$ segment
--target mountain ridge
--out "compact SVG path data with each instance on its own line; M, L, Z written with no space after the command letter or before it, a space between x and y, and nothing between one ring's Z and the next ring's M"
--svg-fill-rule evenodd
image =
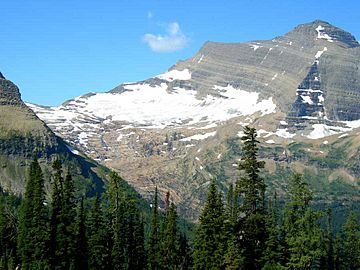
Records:
M182 210L191 217L196 217L210 179L216 177L226 191L227 185L237 176L236 164L241 155L240 139L243 125L251 125L257 128L263 147L262 158L268 162L267 169L271 176L269 181L282 195L286 186L286 175L293 170L311 175L310 183L319 193L322 187L318 186L319 174L326 180L327 194L337 188L332 183L338 179L346 183L353 189L355 201L360 197L357 193L360 173L352 159L356 156L351 147L360 147L357 140L360 124L360 84L359 80L360 50L357 42L351 34L325 22L317 20L310 23L300 25L283 36L272 39L235 43L208 42L193 56L186 60L177 62L165 73L136 83L122 84L106 93L90 93L71 100L58 107L40 107L32 104L28 105L58 134L98 161L118 171L145 196L149 196L149 191L156 185L164 194L169 189ZM334 161L333 157L340 155L349 161L348 165ZM332 162L327 168L322 162Z
M65 164L65 170L73 174L77 186L84 195L93 195L97 192L102 192L107 171L99 165L93 162L73 149L60 138L53 133L49 127L34 114L32 110L22 101L19 89L14 83L1 76L0 81L0 160L1 167L0 176L0 186L2 190L19 195L24 192L27 175L27 167L36 155L38 158L45 175L47 192L50 192L51 164L55 158L59 158Z

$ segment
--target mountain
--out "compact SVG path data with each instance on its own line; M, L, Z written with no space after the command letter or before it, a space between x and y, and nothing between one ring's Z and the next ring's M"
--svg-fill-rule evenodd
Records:
M262 145L260 156L266 163L266 184L281 196L285 196L290 175L294 171L303 173L317 197L318 204L354 205L360 198L359 188L360 170L360 109L358 105L360 101L360 45L351 34L324 21L317 21L300 25L285 35L269 40L262 40L240 43L207 42L193 57L175 64L165 73L140 82L122 84L106 93L90 93L70 100L57 107L50 107L28 104L33 111L58 135L97 161L118 171L143 195L148 196L156 184L163 195L169 189L182 212L195 219L204 200L206 190L212 178L216 178L224 190L239 177L237 166L241 153L241 138L243 125L251 125L257 128Z
M75 150L52 132L50 128L33 113L22 100L18 87L15 84L8 80L0 73L0 164L1 168L0 173L0 189L12 192L18 195L23 193L29 165L35 155L37 156L42 167L46 181L46 188L49 194L51 187L49 180L51 176L51 169L52 161L56 158L60 158L64 166L64 172L68 171L73 175L77 187L82 195L91 195L97 192L102 192L105 177L108 172L102 165L97 164Z

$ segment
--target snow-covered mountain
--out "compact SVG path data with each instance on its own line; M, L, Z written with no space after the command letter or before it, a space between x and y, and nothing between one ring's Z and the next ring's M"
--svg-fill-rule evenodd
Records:
M305 144L314 146L315 155L325 156L332 150L324 145L332 145L349 138L358 138L360 123L360 70L360 45L352 35L326 22L320 20L301 25L285 35L271 40L240 43L227 43L207 42L196 55L185 61L178 62L165 73L140 82L123 84L106 93L90 93L66 102L58 107L47 107L31 104L27 104L54 132L85 153L118 171L144 194L152 190L154 185L158 185L160 190L171 190L181 208L190 215L196 215L196 211L189 211L200 205L209 180L214 176L225 182L236 180L236 160L228 160L240 153L234 153L243 126L250 124L258 128L260 140L270 149L263 152L263 159L269 159L268 171L275 173L281 164L299 169L299 159L292 157L294 144ZM341 178L357 187L360 173L356 168L344 168L340 167L326 175L328 180ZM283 182L279 181L274 187L284 190ZM281 147L281 152L274 158L272 153L278 151ZM302 171L310 164L303 164Z

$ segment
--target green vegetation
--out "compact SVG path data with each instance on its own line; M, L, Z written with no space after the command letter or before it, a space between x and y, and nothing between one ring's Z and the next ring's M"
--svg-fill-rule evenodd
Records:
M18 198L0 189L0 269L15 269L18 265L22 269L205 269L360 269L360 233L359 218L354 211L346 215L339 231L334 230L336 208L325 213L313 207L314 196L306 180L307 175L294 174L287 187L286 201L279 202L276 194L265 197L266 190L265 179L262 173L265 163L258 159L259 145L255 129L248 127L244 129L242 156L239 166L240 176L234 185L229 185L226 203L215 179L211 181L204 207L200 216L193 243L188 242L189 236L179 225L181 221L168 193L166 197L164 210L159 208L157 188L150 209L134 190L116 173L111 172L105 192L92 194L79 192L75 179L68 169L79 161L86 164L86 160L71 161L67 160L62 165L59 159L54 160L51 171L51 196L47 199L45 191L46 176L36 158L30 164L23 198ZM281 177L286 177L286 171Z

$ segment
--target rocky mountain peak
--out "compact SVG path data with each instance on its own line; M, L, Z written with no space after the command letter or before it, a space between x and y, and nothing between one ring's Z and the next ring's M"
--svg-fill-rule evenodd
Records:
M350 33L327 22L322 20L316 20L309 23L301 24L296 27L290 32L285 35L286 37L297 40L306 42L306 40L310 41L315 40L322 40L347 48L352 48L359 47L360 45L354 36Z
M17 86L13 83L10 81L5 79L3 75L0 72L0 105L21 106L25 106L25 105L21 99L21 95L19 90Z

